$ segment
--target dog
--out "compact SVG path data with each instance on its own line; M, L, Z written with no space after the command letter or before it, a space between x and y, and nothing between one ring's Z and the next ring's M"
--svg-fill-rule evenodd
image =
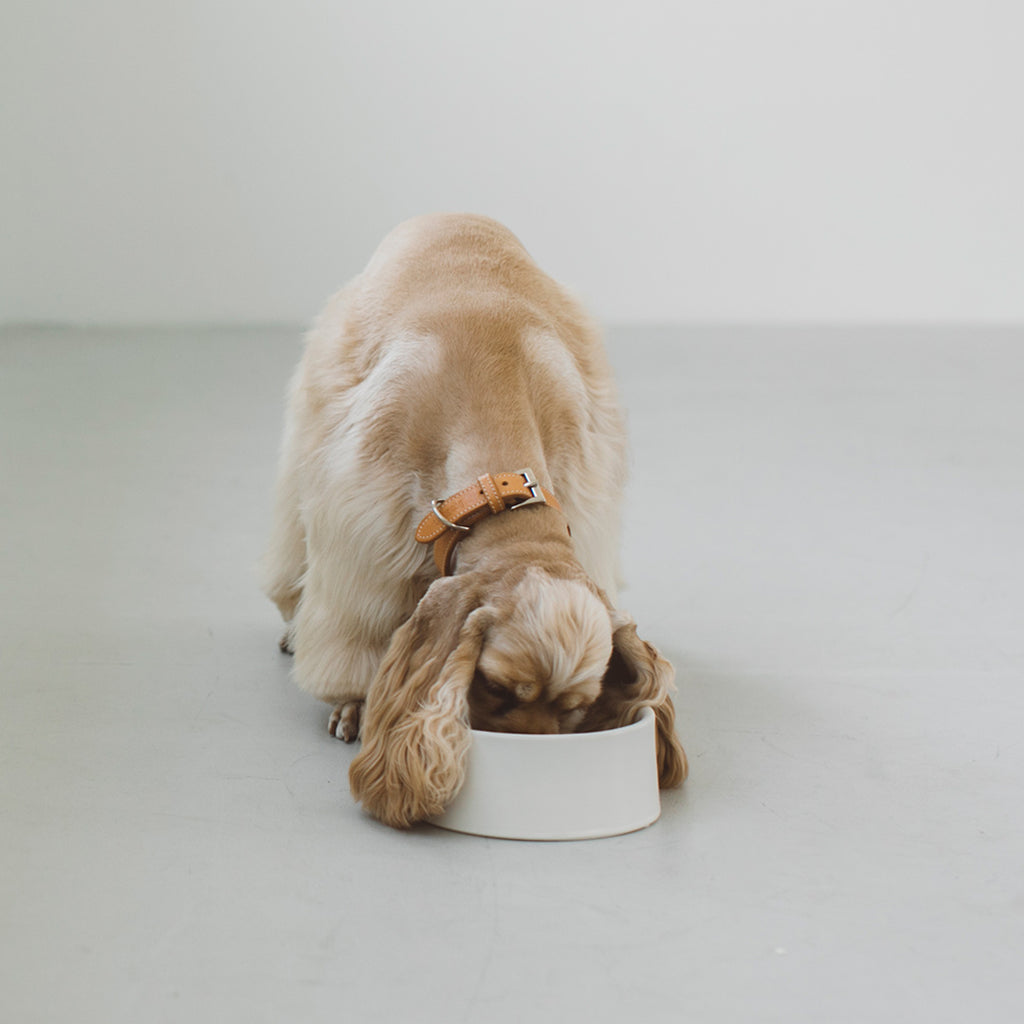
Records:
M330 300L308 335L304 354L290 387L264 587L287 624L281 648L294 654L293 676L301 687L334 706L328 729L341 740L363 740L349 772L352 794L376 818L399 829L440 814L461 787L471 729L540 733L598 730L628 724L644 706L655 709L659 784L669 788L684 780L688 766L674 726L672 666L640 637L631 616L615 608L620 509L627 466L624 419L599 333L578 302L535 264L514 234L494 220L474 215L440 214L407 220L384 239L364 272Z

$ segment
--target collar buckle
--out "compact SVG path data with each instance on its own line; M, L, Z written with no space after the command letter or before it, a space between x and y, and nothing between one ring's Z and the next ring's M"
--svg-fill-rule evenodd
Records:
M517 475L521 475L524 479L524 484L532 496L514 505L509 509L512 511L536 504L548 504L547 500L541 490L541 486L534 476L532 469L528 467L515 471Z

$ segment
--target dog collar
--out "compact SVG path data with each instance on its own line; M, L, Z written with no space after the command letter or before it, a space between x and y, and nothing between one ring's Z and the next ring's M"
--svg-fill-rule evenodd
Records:
M451 575L455 547L476 522L488 516L537 504L547 504L561 511L561 507L556 498L539 484L530 469L526 468L510 473L484 474L472 485L445 499L432 501L430 513L419 523L414 537L418 543L434 543L434 562L443 576Z

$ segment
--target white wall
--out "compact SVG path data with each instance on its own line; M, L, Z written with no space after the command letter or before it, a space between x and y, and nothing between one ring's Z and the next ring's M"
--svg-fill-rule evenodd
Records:
M406 215L440 208L487 212L510 224L545 267L572 285L608 320L1024 320L1024 60L1020 59L1024 8L1017 0L701 0L602 2L451 0L345 3L338 0L71 0L5 0L0 28L3 153L0 162L0 319L72 321L242 321L307 319L336 285L360 268L381 236Z

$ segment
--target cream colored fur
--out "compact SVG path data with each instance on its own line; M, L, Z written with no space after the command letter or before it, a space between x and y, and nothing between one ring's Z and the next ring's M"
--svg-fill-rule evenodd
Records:
M471 721L491 714L471 689L479 664L530 665L522 680L505 682L530 699L514 710L529 731L601 727L640 701L659 710L663 784L681 781L686 763L672 729L671 668L648 645L632 646L627 658L645 658L650 671L630 666L620 685L601 686L606 667L618 664L623 616L612 608L616 589L619 512L626 466L624 421L598 332L575 300L536 266L514 236L495 221L470 215L438 215L407 221L386 238L364 272L332 299L310 333L290 390L271 543L266 561L266 590L284 616L298 684L338 708L331 725L351 738L363 699L362 751L352 765L353 792L373 814L398 827L440 812L458 789ZM485 474L512 471L528 465L559 499L565 515L543 505L487 518L457 547L455 575L439 581L429 546L416 544L412 534L434 498L445 498ZM545 673L543 686L530 691L529 671Z

